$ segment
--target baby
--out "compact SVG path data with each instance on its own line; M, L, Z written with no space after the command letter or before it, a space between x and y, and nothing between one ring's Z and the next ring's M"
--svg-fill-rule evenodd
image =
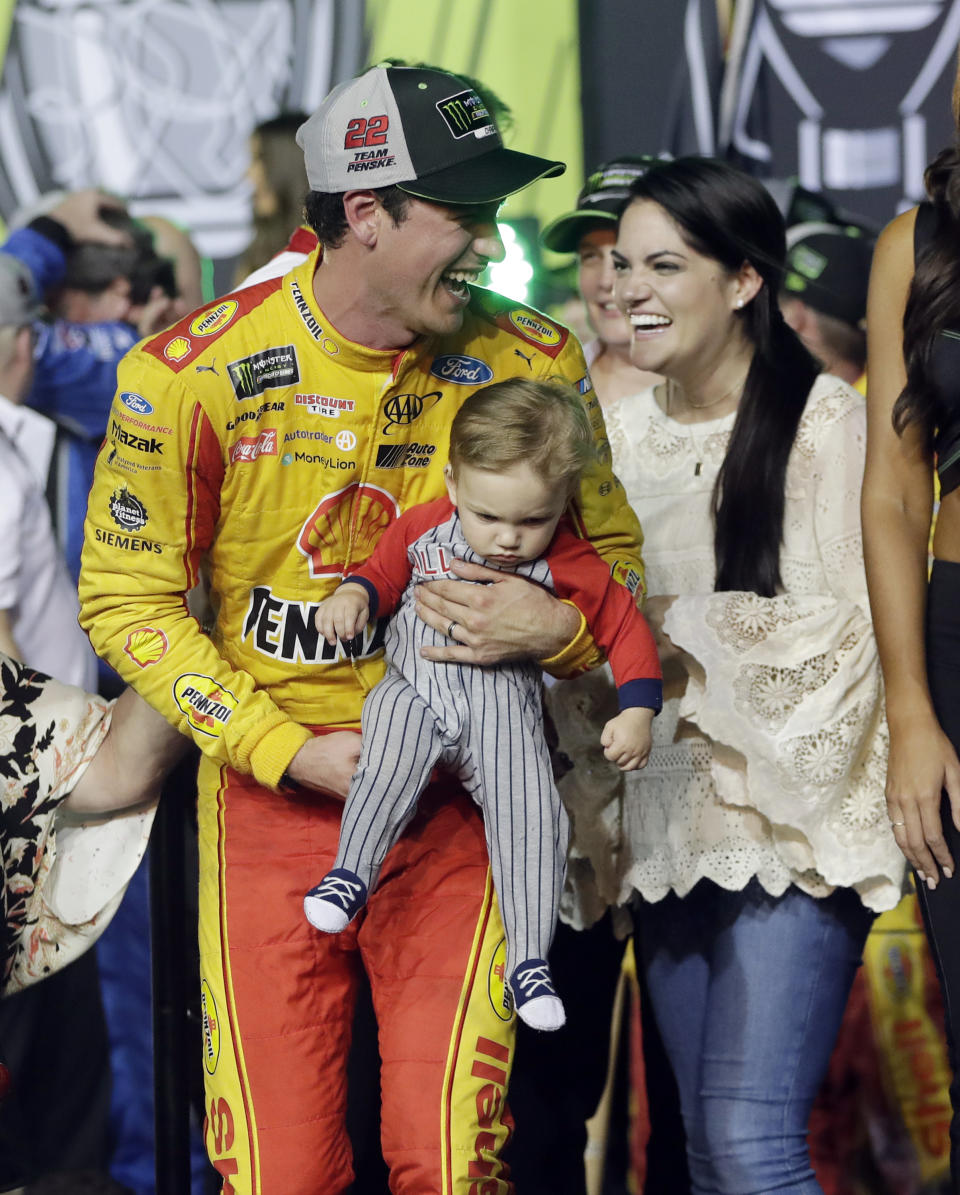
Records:
M369 693L362 711L362 753L345 805L335 866L304 899L306 918L321 931L340 932L364 905L386 854L410 820L435 765L452 770L483 810L494 883L506 932L508 985L519 1017L537 1029L558 1029L566 1019L546 961L555 928L565 870L570 823L555 786L543 730L540 667L529 659L489 666L424 660L419 648L444 639L415 614L415 588L422 582L449 575L450 560L458 558L527 577L577 606L609 660L618 686L621 712L604 726L601 738L606 756L626 771L644 766L650 752L652 719L663 703L660 670L653 637L631 594L617 582L590 543L579 538L563 516L595 444L580 395L566 383L515 378L474 391L452 421L446 477L448 497L409 509L383 533L371 558L356 569L318 609L317 627L330 644L355 638L371 618L395 611L386 633L387 676Z

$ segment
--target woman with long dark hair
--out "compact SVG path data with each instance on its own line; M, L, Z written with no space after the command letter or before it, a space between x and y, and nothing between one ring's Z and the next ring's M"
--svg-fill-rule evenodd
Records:
M886 751L879 668L868 608L858 523L865 429L864 401L847 383L824 374L779 314L778 297L785 251L784 222L763 186L733 167L704 158L658 163L634 183L616 240L617 299L632 327L631 359L666 380L605 410L615 468L644 527L649 621L659 635L666 701L654 728L654 750L625 807L622 898L632 895L639 957L680 1093L694 1194L819 1193L805 1141L809 1111L827 1065L873 914L899 902L905 869L885 817L882 780Z
M943 992L949 1050L952 1069L951 1171L953 1190L960 1191L960 1086L957 1078L960 1031L960 880L953 878L960 847L960 565L960 145L944 150L926 170L927 201L897 217L882 233L875 252L868 302L868 446L862 505L864 540L871 603L885 682L890 744L886 791L888 813L896 840L915 871L918 897ZM936 473L941 494L928 581L928 562ZM960 70L953 95L954 119L960 132Z

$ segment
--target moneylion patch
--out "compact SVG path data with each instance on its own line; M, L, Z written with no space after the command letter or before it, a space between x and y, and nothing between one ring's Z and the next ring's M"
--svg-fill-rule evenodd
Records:
M179 676L173 684L173 698L193 730L218 738L239 704L234 694L221 686L214 678L201 674L186 673Z

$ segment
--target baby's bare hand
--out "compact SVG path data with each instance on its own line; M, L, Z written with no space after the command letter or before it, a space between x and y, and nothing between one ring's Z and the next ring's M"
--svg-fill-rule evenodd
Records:
M369 597L366 590L363 586L347 582L340 586L333 595L321 602L318 607L315 621L317 629L329 644L335 645L339 639L345 641L351 640L363 630L369 618Z
M615 763L623 770L633 770L644 767L648 760L652 743L652 723L654 711L646 707L632 707L624 710L604 726L600 741L607 759Z

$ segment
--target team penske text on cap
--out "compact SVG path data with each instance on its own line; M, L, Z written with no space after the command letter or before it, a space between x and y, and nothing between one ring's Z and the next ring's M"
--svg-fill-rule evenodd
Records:
M485 203L504 198L539 178L562 174L565 164L506 149L495 124L480 96L465 81L444 72L418 68L379 66L335 88L297 133L297 142L304 151L307 179L312 190L327 193L395 185L415 196L453 204Z
M630 196L630 188L635 179L643 175L651 163L658 159L648 156L626 156L601 164L588 178L578 197L576 210L559 217L544 229L541 235L541 243L547 248L558 253L575 252L583 235L596 225L615 227L620 215Z

